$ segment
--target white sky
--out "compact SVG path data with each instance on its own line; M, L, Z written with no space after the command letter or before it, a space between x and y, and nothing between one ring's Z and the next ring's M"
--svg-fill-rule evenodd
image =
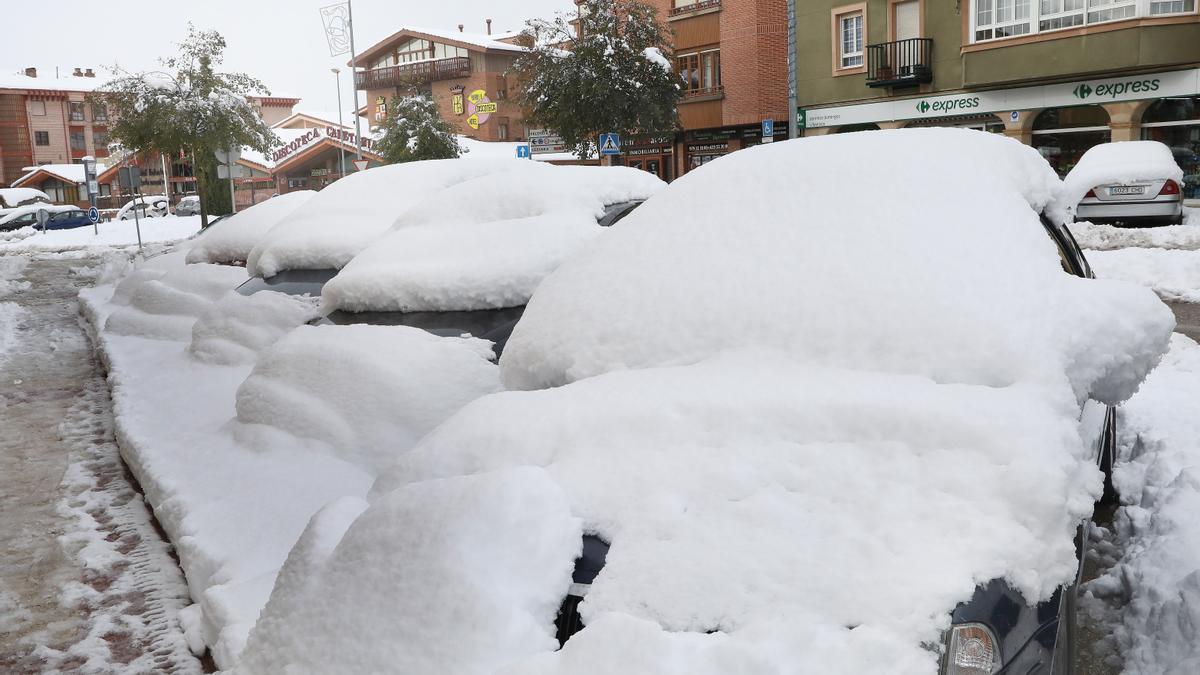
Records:
M303 98L299 108L336 112L335 79L329 68L342 67L343 108L351 110L348 56L329 57L318 9L337 0L161 0L157 2L118 0L100 3L77 0L56 0L52 2L21 2L5 9L5 23L25 28L6 31L0 55L0 71L18 72L27 66L38 66L39 77L53 77L55 65L65 77L76 67L102 69L115 63L130 71L156 69L159 57L171 54L186 34L189 19L200 29L217 29L228 41L224 70L245 72L261 79L274 94ZM453 29L462 23L466 32L485 33L485 18L493 18L493 32L520 29L528 17L550 17L573 6L572 0L353 0L356 47L361 51L404 26ZM95 39L78 39L85 34Z

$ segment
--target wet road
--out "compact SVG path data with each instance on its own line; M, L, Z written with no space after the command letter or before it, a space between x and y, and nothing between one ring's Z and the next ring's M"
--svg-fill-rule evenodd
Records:
M113 435L111 403L102 368L80 323L76 295L80 286L89 284L97 261L45 258L0 257L0 429L0 567L0 673L83 672L202 672L201 663L189 653L178 625L178 611L190 603L184 578L119 456Z

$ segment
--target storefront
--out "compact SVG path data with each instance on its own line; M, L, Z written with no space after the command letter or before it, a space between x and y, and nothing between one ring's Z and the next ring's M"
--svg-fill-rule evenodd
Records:
M1099 105L1044 109L1034 118L1032 132L1032 144L1060 175L1066 175L1078 162L1081 156L1093 146L1111 141L1110 115Z
M663 180L669 182L673 177L673 165L674 157L673 138L669 136L630 136L622 139L622 163L627 166L647 171L656 175Z
M1143 114L1141 122L1141 139L1146 140L1156 140L1170 147L1177 163L1184 171L1183 195L1185 199L1200 199L1200 96L1165 98L1152 104Z
M762 125L748 125L714 130L702 130L685 132L683 140L684 156L684 172L697 168L734 151L763 144ZM773 136L769 142L786 140L788 136L788 127L786 122L776 122L773 126Z

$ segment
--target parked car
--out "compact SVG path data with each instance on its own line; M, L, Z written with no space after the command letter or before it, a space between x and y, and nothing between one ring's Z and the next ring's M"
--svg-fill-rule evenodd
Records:
M135 209L138 218L147 218L162 217L169 214L169 199L163 195L152 195L150 196L138 196L124 204L114 216L113 220L129 220L134 219Z
M56 205L47 203L35 202L35 203L11 209L5 214L0 217L0 231L9 231L28 226L36 226L38 212L44 210L52 214L62 211L72 210L78 208L70 205Z
M1097 145L1087 151L1063 181L1069 190L1085 189L1074 210L1075 220L1099 223L1116 223L1130 225L1178 224L1182 221L1184 176L1170 148L1157 141L1128 141Z
M40 204L51 204L49 197L42 191L32 188L0 188L0 217L9 215L21 207Z
M91 221L86 211L76 208L70 209L51 214L45 225L45 230L59 230L72 229L84 226L91 225Z
M187 216L200 215L200 201L198 195L188 195L180 199L175 209L175 215L182 217Z

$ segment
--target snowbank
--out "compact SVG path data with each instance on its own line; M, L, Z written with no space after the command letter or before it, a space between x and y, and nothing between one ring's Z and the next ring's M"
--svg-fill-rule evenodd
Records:
M264 292L246 296L233 292L228 292L202 312L192 326L192 339L188 349L195 358L205 362L229 365L246 363L251 364L258 358L259 352L277 341L286 333L319 315L315 299L272 292Z
M53 230L43 233L29 228L28 236L8 241L0 241L0 253L23 252L45 252L118 247L135 247L138 242L134 220L119 221L114 220L97 224L98 234L94 234L91 225L67 230ZM143 243L169 243L181 241L197 233L200 228L200 216L177 217L172 215L163 217L141 220L141 238ZM27 229L23 228L10 234L14 235Z
M342 268L356 254L388 230L398 215L414 202L424 198L432 191L472 178L494 172L508 170L519 163L515 160L485 161L441 160L389 165L351 174L323 189L289 219L289 226L272 233L257 244L248 257L247 266L252 276L272 276L283 270Z
M1200 250L1171 250L1155 248L1127 248L1122 250L1089 251L1087 257L1097 277L1121 280L1151 288L1164 300L1200 303Z
M0 207L5 209L16 207L22 203L32 200L41 200L48 205L51 201L47 194L40 190L33 188L19 187L11 188L0 188ZM1 214L7 211L0 211Z
M1055 246L1034 211L1054 197L1060 181L1036 151L1009 138L956 129L915 129L788 141L738 152L681 178L544 280L513 333L501 360L502 379L509 388L528 389L555 386L612 370L693 363L727 348L771 345L834 366L926 375L938 381L1002 386L1033 378L1068 378L1078 396L1118 401L1128 397L1165 348L1174 317L1150 294L1122 284L1083 280L1063 274ZM888 188L880 197L851 207L834 197L845 189L839 166L854 167L862 181ZM971 163L925 161L914 171L911 157L976 157ZM750 192L778 198L745 200Z
M1158 227L1138 228L1118 227L1106 224L1096 224L1085 221L1076 222L1069 225L1071 231L1082 248L1097 250L1111 250L1131 247L1196 250L1200 248L1200 210L1184 207L1184 224Z
M250 207L212 226L199 237L188 253L187 263L241 263L246 261L251 250L274 227L306 203L317 192L309 190L301 190L280 195Z
M441 338L415 328L401 326L327 325L298 327L261 355L253 371L237 391L237 420L248 425L264 425L300 438L320 441L328 445L337 456L375 474L427 432L471 400L501 389L489 342L472 338Z
M520 162L513 170L475 178L433 193L398 217L391 232L356 256L322 291L326 308L353 311L444 311L500 308L524 305L542 279L589 240L603 230L596 224L606 205L648 198L667 186L653 174L625 167L562 167Z
M110 314L104 326L106 332L122 335L134 335L147 338L178 340L189 340L192 334L192 326L196 319L208 309L213 302L233 289L247 278L244 268L205 264L187 266L181 269L149 273L153 278L137 278L117 289L115 297L117 302L124 305Z
M1052 210L1060 220L1068 220L1067 214L1071 214L1088 191L1101 184L1118 183L1155 179L1171 179L1182 185L1183 171L1176 163L1169 147L1157 141L1125 141L1105 143L1095 146L1086 151L1079 161L1063 180L1063 189Z
M1195 524L1200 509L1200 346L1185 336L1174 335L1169 353L1146 381L1140 392L1119 410L1120 461L1116 466L1115 482L1125 504L1117 514L1118 533L1127 540L1125 556L1104 581L1131 594L1116 635L1125 663L1125 672L1137 675L1200 672L1200 644L1196 639L1196 628L1200 623L1200 533Z

